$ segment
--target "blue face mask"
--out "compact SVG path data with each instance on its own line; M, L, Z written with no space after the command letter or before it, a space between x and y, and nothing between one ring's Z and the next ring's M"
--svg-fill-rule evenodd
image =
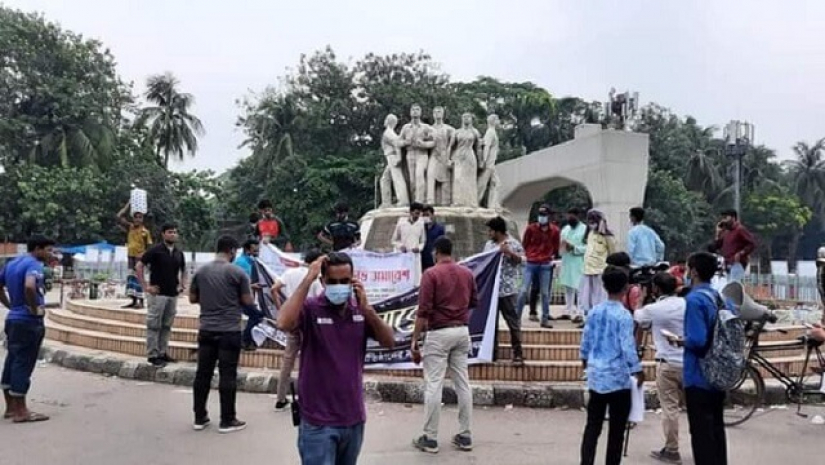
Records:
M545 225L549 223L549 219L548 216L546 216L540 215L542 216L538 216L538 223L542 225Z
M325 286L325 297L334 305L341 305L348 301L352 292L352 288L350 284L335 284Z

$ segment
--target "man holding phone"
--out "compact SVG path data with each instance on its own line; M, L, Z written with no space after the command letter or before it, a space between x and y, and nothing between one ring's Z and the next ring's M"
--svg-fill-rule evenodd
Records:
M666 442L663 449L651 452L652 457L667 463L681 463L679 448L679 427L680 405L683 398L683 348L673 344L669 339L681 339L684 333L685 299L676 296L677 279L669 273L659 272L653 278L653 294L657 301L636 311L634 317L640 328L652 331L656 353L657 371L657 392L662 410L662 426Z
M5 332L7 340L7 353L0 382L6 404L6 411L2 418L11 419L15 423L35 422L49 420L47 416L31 411L27 408L26 399L31 383L31 378L45 333L43 318L45 314L45 278L43 265L52 255L54 241L35 234L28 241L27 246L28 254L11 260L0 272L0 303L10 309L5 322Z
M392 348L395 342L393 329L380 318L367 300L363 284L353 277L353 262L346 253L335 252L313 261L305 278L279 311L278 325L281 330L291 332L298 330L301 334L300 363L298 390L300 401L300 422L298 438L298 447L303 465L356 465L362 444L366 414L363 395L363 367L368 337L376 339L382 347ZM325 291L322 296L311 298L309 292L319 275Z

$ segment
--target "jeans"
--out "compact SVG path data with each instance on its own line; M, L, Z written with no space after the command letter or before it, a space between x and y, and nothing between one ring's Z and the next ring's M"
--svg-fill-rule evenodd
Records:
M540 279L538 279L538 276L534 275L529 298L529 303L530 315L537 315L536 309L540 295ZM548 290L548 295L552 302L552 283L554 275L554 268L556 268L551 265L549 282L547 292Z
M500 296L498 300L498 308L500 313L503 317L509 329L512 351L512 358L523 358L523 353L521 337L521 321L515 306L516 295L508 295L506 296Z
M42 321L6 320L5 330L7 345L7 353L0 382L3 390L9 390L12 396L23 397L28 393L31 383L31 376L36 365L39 352L45 333L45 328Z
M620 465L622 458L624 437L631 408L631 389L626 389L603 394L591 390L589 393L590 397L587 408L587 421L581 447L581 465L594 465L598 440L601 433L606 414L609 407L609 429L605 464L610 465Z
M687 411L693 456L695 465L727 465L727 452L726 435L724 423L724 412L725 392L707 390L688 386L685 391Z
M363 423L348 427L314 426L303 420L299 426L298 447L302 465L356 465L363 441L364 427Z
M167 353L170 336L176 313L177 297L158 295L150 295L148 299L148 305L146 321L147 323L147 354L148 358L156 358Z
M468 367L468 358L471 346L469 332L467 326L440 329L427 332L423 348L423 368L425 384L425 419L424 432L428 438L437 440L440 419L443 385L446 372L449 368L458 402L459 435L471 437L472 394L469 382Z
M216 364L218 364L219 374L219 389L221 412L221 424L226 424L236 419L236 413L235 406L237 386L237 371L241 348L241 332L217 332L201 330L198 335L198 352L197 369L193 387L193 408L196 420L208 417L207 403Z
M746 274L746 270L744 266L740 263L734 263L730 268L728 272L728 280L732 282L741 282L744 278Z
M523 309L527 302L533 281L538 277L542 304L542 322L547 322L550 316L549 295L549 290L552 273L552 263L546 263L542 264L534 263L526 263L524 267L524 276L522 288L518 298L517 305L518 314L521 315Z
M254 345L254 341L252 337L252 329L263 321L263 313L254 305L249 306L243 306L243 312L247 317L247 323L243 333L243 345Z

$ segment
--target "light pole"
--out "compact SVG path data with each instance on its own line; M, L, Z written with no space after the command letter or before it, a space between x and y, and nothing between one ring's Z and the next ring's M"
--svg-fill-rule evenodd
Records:
M726 141L725 150L726 156L735 158L734 195L735 210L741 217L741 182L742 160L754 138L755 130L755 126L750 123L733 120L728 123L724 129L724 136Z

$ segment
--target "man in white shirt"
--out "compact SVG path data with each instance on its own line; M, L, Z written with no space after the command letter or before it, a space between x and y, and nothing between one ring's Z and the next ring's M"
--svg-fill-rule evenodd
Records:
M280 372L277 388L277 397L275 407L275 411L285 411L289 404L286 398L288 387L291 381L291 375L300 346L300 335L296 333L288 333L287 342L283 356L283 362ZM271 291L273 300L279 309L288 298L292 296L307 274L309 269L305 266L300 266L288 270L281 276L276 279ZM310 250L305 254L304 261L307 265L311 264L323 254L317 250ZM314 297L323 293L323 287L320 282L316 280L309 289L308 297Z
M424 207L421 203L413 202L409 208L409 217L399 219L392 237L392 244L396 252L417 254L414 261L413 278L416 284L419 282L421 273L421 261L419 255L426 245L426 227L424 221L420 220Z
M651 453L652 457L666 463L681 463L678 445L680 405L683 397L683 348L671 344L662 332L664 330L680 338L684 337L684 321L686 306L685 299L676 296L677 279L668 273L657 273L653 279L653 291L657 301L636 311L634 317L640 328L652 331L656 353L657 369L657 389L662 412L662 426L666 442L664 448Z

